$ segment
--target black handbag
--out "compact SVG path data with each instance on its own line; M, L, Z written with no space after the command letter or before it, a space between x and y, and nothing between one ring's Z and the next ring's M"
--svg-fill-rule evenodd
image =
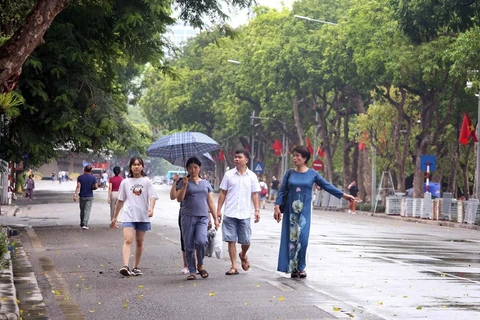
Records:
M290 175L292 171L292 169L289 169L286 176L286 183L285 190L283 196L282 202L279 206L280 212L283 213L285 212L285 208L287 201L289 187L288 189L288 182Z

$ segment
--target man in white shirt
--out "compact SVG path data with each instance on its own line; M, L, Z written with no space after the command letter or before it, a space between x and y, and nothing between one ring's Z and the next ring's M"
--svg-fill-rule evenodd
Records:
M256 174L247 168L247 164L250 159L250 155L248 151L242 149L236 151L234 160L235 168L226 172L220 185L220 191L217 209L217 215L221 220L222 216L222 208L225 203L222 228L222 240L228 242L229 256L232 264L230 270L226 272L226 275L234 275L238 274L236 255L236 243L241 244L242 251L239 254L243 271L248 271L250 264L246 254L250 246L251 234L251 204L253 201L254 207L254 222L256 223L260 220L259 200L258 195L260 188Z

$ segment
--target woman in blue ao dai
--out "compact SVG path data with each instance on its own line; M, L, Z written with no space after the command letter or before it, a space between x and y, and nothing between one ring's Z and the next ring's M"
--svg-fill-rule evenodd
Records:
M293 160L295 168L285 174L276 201L274 211L274 217L279 223L282 218L279 205L282 204L285 192L288 190L283 221L282 225L281 238L277 270L286 273L290 273L292 278L306 278L306 252L308 244L311 220L312 206L312 189L314 183L337 198L343 198L349 201L354 201L355 197L351 196L336 188L316 172L312 169L308 168L307 164L310 158L310 153L308 148L304 146L298 146L293 149Z

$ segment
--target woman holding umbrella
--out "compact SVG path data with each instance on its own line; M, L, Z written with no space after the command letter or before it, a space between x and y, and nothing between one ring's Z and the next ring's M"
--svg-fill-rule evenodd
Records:
M186 161L186 168L190 177L185 177L179 182L178 186L177 201L182 202L181 209L181 223L182 235L184 242L187 262L189 273L187 280L195 280L197 270L202 278L207 278L209 275L202 264L205 256L207 245L207 233L209 221L208 215L209 211L211 212L215 223L215 228L218 229L219 223L217 217L217 213L212 194L213 190L209 182L200 178L201 163L195 156Z

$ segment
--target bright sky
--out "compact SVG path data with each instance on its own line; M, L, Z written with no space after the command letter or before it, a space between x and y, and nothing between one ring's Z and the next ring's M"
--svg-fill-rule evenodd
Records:
M258 5L267 6L272 8L276 8L277 10L281 10L284 6L291 9L292 3L296 1L294 0L257 0ZM233 12L230 14L231 20L230 20L233 27L236 27L243 24L246 24L249 19L249 11L247 10L241 10L243 11Z

